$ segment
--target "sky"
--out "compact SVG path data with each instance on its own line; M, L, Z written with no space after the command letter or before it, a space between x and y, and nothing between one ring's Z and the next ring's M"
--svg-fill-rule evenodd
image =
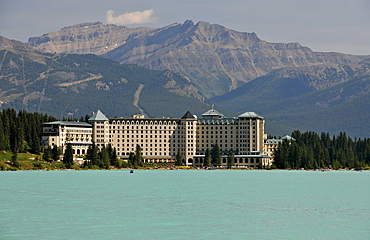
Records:
M109 23L131 27L145 26L152 27L163 27L175 23L181 23L187 20L191 20L195 23L202 21L221 25L227 28L242 32L255 32L260 39L270 42L298 42L302 45L310 48L314 51L327 52L336 52L361 55L370 55L370 0L227 0L180 0L42 0L0 0L0 36L25 42L31 37L57 31L66 26L82 23L100 21L105 24Z

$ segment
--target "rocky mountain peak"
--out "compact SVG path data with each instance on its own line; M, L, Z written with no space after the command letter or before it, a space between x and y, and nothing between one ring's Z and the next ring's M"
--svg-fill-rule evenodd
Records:
M68 53L73 53L84 54L91 53L100 55L117 47L125 43L128 38L141 33L150 31L153 29L147 27L131 28L111 24L105 25L100 22L95 22L91 23L86 23L78 24L62 28L60 31L45 34L40 37L33 37L29 38L28 43L30 46L35 47L39 50L47 52Z
M61 30L64 31L62 30L74 29L81 28L85 28L103 25L102 22L99 21L97 22L83 23L77 24L70 26L63 27Z
M169 69L183 76L196 85L206 97L224 94L256 78L264 75L276 69L288 67L302 67L328 63L341 64L357 63L368 57L364 57L335 53L317 53L306 47L302 46L298 43L272 43L259 39L255 33L239 32L220 25L201 21L195 24L191 20L187 20L183 23L176 23L160 28L130 28L113 25L105 25L99 22L79 24L64 28L60 31L46 34L40 37L30 38L29 44L43 51L63 53L91 53L101 55L119 62L129 64L137 64L151 69L160 70Z
M194 24L192 20L187 20L181 25L190 27L194 26Z

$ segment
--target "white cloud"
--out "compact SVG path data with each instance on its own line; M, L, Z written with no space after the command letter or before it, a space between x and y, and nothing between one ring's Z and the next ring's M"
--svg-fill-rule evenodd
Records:
M151 23L155 21L154 12L153 8L148 10L145 10L141 12L126 12L123 14L119 15L115 17L114 15L114 11L109 9L106 13L106 19L107 23L112 24L118 24L123 25L136 24Z

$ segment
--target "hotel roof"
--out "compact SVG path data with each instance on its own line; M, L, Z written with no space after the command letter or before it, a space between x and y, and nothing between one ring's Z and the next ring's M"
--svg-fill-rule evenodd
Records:
M42 124L47 125L57 125L72 126L87 127L91 127L92 125L88 123L84 122L79 122L63 121L55 121L53 122L46 122Z
M191 111L187 111L186 114L180 119L188 119L190 118L193 119L197 117L193 117L195 116L189 112Z
M200 119L198 120L198 124L203 125L201 124L214 125L232 125L237 124L237 119L233 118L222 118L220 119Z
M280 139L290 141L294 141L296 140L292 137L288 135L286 135Z
M224 115L218 111L212 108L212 109L209 110L202 114L202 116L219 116L224 117Z
M238 118L257 118L264 119L263 117L259 115L254 112L246 112L238 116Z
M99 109L97 112L93 114L94 115L87 120L89 121L109 121L109 120Z

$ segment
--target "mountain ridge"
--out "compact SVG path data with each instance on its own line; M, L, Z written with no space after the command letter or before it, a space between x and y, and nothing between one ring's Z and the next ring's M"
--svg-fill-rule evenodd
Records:
M77 24L43 36L30 38L29 45L38 50L31 54L31 50L15 51L41 64L49 64L43 54L48 55L50 59L58 59L66 53L94 53L104 57L97 61L104 63L106 57L124 64L135 64L144 68L156 69L162 72L158 77L144 83L137 81L137 85L132 85L125 96L132 100L124 102L137 110L148 111L155 109L164 114L164 109L160 109L160 105L172 101L172 105L167 105L166 112L172 112L177 106L178 97L183 96L196 100L192 104L205 106L209 103L214 103L221 108L240 113L247 111L254 111L262 115L273 124L281 124L303 130L330 131L336 133L344 131L353 136L370 136L367 123L370 118L368 108L370 73L370 56L362 56L329 52L316 52L298 43L272 43L262 40L254 33L245 33L226 28L220 25L201 22L194 24L190 19L182 23L176 23L160 28L130 28L112 25L105 25L100 22ZM52 78L58 79L71 78L70 82L59 82L64 85L73 83L70 90L76 92L83 91L79 88L94 82L94 88L90 89L95 93L95 89L113 91L116 84L110 85L110 81L102 81L99 74L90 70L82 77L79 73L80 69L76 69L72 72L64 71L53 73ZM19 87L27 86L25 79L21 74L8 78ZM40 97L41 93L34 92L22 100L27 104ZM167 102L157 101L150 89L168 97ZM183 76L181 81L169 80L162 83L162 79L169 79L166 74ZM12 61L12 66L18 67L29 60ZM121 93L114 91L103 97L108 99ZM146 95L154 97L144 103L141 98ZM48 72L44 70L38 77L43 80ZM140 101L133 100L136 91ZM353 124L363 124L358 126L350 125L351 118ZM182 87L173 87L182 82ZM116 66L117 62L110 62ZM79 58L76 54L73 58Z
M90 53L98 54L121 63L136 64L152 69L159 70L169 69L188 79L198 87L206 98L224 94L256 78L264 75L275 69L286 67L297 67L328 63L345 64L357 63L369 57L337 53L331 53L313 52L310 48L302 46L298 43L270 43L261 39L254 33L238 32L219 25L201 21L196 24L189 20L182 23L173 24L160 28L132 28L120 27L113 25L94 24L95 28L88 28L91 32L86 32L86 26L74 25L67 29L76 35L85 33L84 37L89 36L89 41L101 42L110 36L95 34L97 29L112 29L109 33L114 32L114 28L120 29L121 38L116 38L117 43L110 39L106 45L102 44L100 48L89 48ZM87 53L85 48L77 48L81 44L78 39L73 41L66 37L58 42L53 41L54 47L64 46L56 52L73 53ZM37 37L30 39L29 44L43 51L55 51L56 49L49 46L51 42L37 44ZM44 35L39 38L46 38L59 32Z

